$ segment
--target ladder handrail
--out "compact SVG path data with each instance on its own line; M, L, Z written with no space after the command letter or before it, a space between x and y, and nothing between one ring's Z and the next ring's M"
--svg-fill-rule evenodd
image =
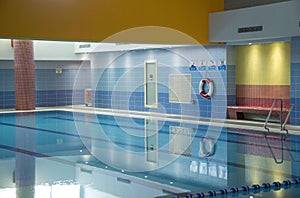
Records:
M282 131L282 114L283 104L283 100L280 98L275 98L271 107L268 115L265 122L264 127L269 133L269 127L268 129L267 125L269 121L274 108L277 101L280 101L280 113L279 117L280 121L280 128Z
M277 101L280 100L280 126L281 131L284 130L286 131L286 134L282 134L281 137L281 160L277 160L277 159L271 147L267 138L268 134L265 134L264 138L270 151L273 158L276 164L282 164L284 160L283 153L284 149L282 148L285 146L288 153L292 160L292 161L296 162L300 162L300 159L296 159L289 148L286 142L286 138L289 136L288 131L285 127L290 117L290 115L295 106L300 106L300 104L295 104L291 105L287 115L285 119L284 123L282 123L282 99L276 98L278 99L274 99L272 106L270 109L270 111L264 125L265 129L269 132L269 128L267 126L268 123L273 110Z

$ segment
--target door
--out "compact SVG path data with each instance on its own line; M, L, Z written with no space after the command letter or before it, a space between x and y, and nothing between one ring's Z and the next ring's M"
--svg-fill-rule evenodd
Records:
M145 61L144 74L144 95L145 107L153 108L157 108L157 61L153 60L154 61Z

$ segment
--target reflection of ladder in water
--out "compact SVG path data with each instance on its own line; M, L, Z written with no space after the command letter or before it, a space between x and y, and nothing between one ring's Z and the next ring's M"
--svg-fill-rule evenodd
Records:
M300 162L300 160L295 159L292 153L290 148L289 147L286 142L286 134L281 134L281 149L280 147L281 153L281 158L279 161L276 157L269 142L267 138L267 135L264 136L264 138L268 147L273 158L276 164L282 164L284 160L284 150L286 150L288 153L292 161L296 162ZM284 148L285 146L285 149Z
M282 164L284 159L283 156L284 148L284 144L285 146L287 151L292 160L292 161L299 162L300 162L300 160L296 160L292 154L290 148L289 150L288 146L286 142L286 139L288 135L288 129L286 129L286 125L290 117L290 115L292 111L296 106L300 106L300 104L293 104L290 108L284 122L283 121L283 100L280 98L275 98L271 107L268 115L265 122L264 127L267 131L264 138L270 151L273 158L276 164ZM267 138L268 133L269 135L270 130L267 125L268 125L271 115L275 107L277 101L281 102L280 103L280 110L279 119L280 127L280 131L286 131L286 133L285 134L281 134L281 160L278 160L275 155L271 147Z

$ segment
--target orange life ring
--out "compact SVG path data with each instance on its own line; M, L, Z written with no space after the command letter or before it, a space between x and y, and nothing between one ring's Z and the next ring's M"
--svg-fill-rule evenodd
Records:
M204 98L210 98L212 96L214 88L212 80L209 79L209 78L205 78L201 80L199 85L199 89L200 95ZM209 86L209 91L206 93L204 90L204 85L206 82Z

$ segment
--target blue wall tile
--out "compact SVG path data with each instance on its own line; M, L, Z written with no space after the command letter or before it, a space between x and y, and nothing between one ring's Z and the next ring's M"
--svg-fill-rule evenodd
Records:
M105 58L105 54L94 54L94 60L96 61L91 63L92 67L92 87L95 87L93 106L101 108L115 108L125 110L144 111L197 116L211 117L212 104L220 106L219 109L223 108L223 112L226 112L226 77L226 71L221 71L217 70L211 71L200 71L191 72L189 68L190 62L200 63L201 60L215 60L217 63L226 58L226 48L223 46L209 46L205 48L201 47L182 47L177 49L167 50L163 49L147 50L140 50L128 52L121 56L118 52L116 55L112 65L109 58ZM144 61L150 58L158 61L158 108L144 108ZM169 74L191 74L192 96L191 103L187 104L169 103ZM215 87L214 94L211 100L202 98L199 94L199 81L205 77L209 77L213 80ZM113 53L108 53L107 56L113 56ZM97 65L102 65L104 68L98 68ZM219 117L222 114L214 113ZM211 56L206 56L208 52ZM211 101L215 101L213 104Z
M300 104L300 37L295 37L291 39L291 65L290 69L291 73L290 82L290 103L291 105L296 104ZM295 107L297 108L294 108L290 116L290 123L296 125L300 125L300 107Z
M91 84L91 71L89 65L84 62L86 68L80 69L83 63L80 61L35 61L36 99L36 107L47 106L57 106L77 104L84 104L84 88L90 88ZM14 80L14 76L13 61L0 61L0 108L15 108ZM55 67L63 68L63 72L59 75L55 73Z
M230 106L235 106L236 104L236 66L234 65L227 65L227 98L227 105Z

